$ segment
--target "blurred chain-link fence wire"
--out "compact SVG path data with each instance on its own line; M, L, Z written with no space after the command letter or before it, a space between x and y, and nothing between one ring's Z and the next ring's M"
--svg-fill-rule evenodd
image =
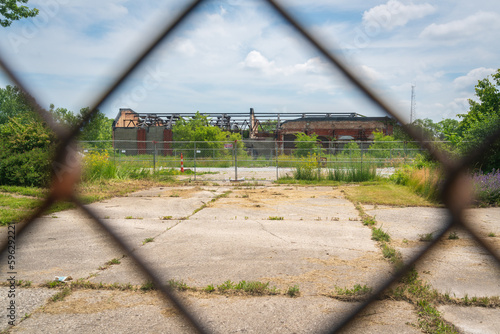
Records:
M435 160L439 161L444 171L445 179L442 188L442 199L449 212L449 220L443 223L442 232L421 252L413 258L390 279L379 285L370 298L358 305L340 321L332 321L319 331L336 332L342 329L368 306L377 299L380 294L423 258L425 254L435 246L441 237L453 227L461 226L466 229L483 248L500 264L500 259L491 246L480 238L476 230L464 218L463 214L472 191L465 177L467 167L485 152L488 147L500 136L500 128L492 135L484 139L482 146L460 160L452 160L447 157L446 153L434 147L416 130L406 125L394 108L378 95L374 89L363 82L355 73L354 69L343 62L339 56L331 52L316 38L311 34L276 0L265 0L271 7L293 27L296 32L309 42L311 47L321 54L331 65L337 69L370 100L387 114L393 117ZM62 128L53 120L50 114L38 105L33 98L30 102L35 110L57 135L60 143L56 152L53 163L54 168L50 194L43 203L27 221L15 228L19 237L27 227L35 222L36 218L41 216L45 210L57 201L70 199L108 233L114 240L149 278L161 292L178 310L196 331L205 332L207 327L198 321L199 317L178 297L153 268L140 258L110 229L109 225L81 202L74 193L75 185L79 177L80 170L77 147L74 141L80 130L92 115L159 44L174 33L176 29L204 0L192 1L173 21L160 29L160 33L145 47L137 58L132 59L115 82L97 96L80 124L70 129ZM0 54L0 65L12 82L26 93L31 95L24 85ZM7 249L7 241L2 239L1 252Z

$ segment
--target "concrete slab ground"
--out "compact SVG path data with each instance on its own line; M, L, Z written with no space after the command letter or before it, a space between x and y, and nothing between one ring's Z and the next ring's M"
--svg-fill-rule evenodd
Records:
M222 198L212 205L198 212L149 243L138 249L137 253L157 269L163 278L181 280L192 286L202 287L211 284L217 285L227 281L254 280L269 281L282 290L299 283L304 294L328 293L337 286L344 287L360 284L374 286L393 272L390 264L381 258L379 249L371 239L371 231L360 223L354 206L344 199L339 198L340 193L330 189L259 188L233 191L227 198ZM141 284L145 279L139 275L126 259L122 265L114 266L93 278L93 282Z
M448 233L428 255L424 261L418 264L417 269L423 278L440 292L449 294L460 298L466 296L500 296L500 269L494 258L488 253L463 229L453 229L459 239L449 239ZM368 207L366 211L370 215L375 216L379 226L389 234L393 240L392 244L400 251L406 260L421 251L428 243L419 239L432 232L434 236L441 231L447 218L446 210L439 208L394 208L384 207L378 208ZM485 231L500 229L500 221L495 214L500 212L496 209L473 209L468 211L467 215L472 221L481 223L479 228ZM494 245L498 246L497 238L489 238L486 232L482 236Z
M454 324L458 330L459 330L463 333L480 334L496 334L500 333L500 309L495 309L480 307L468 307L448 305L443 305L438 308L438 311L443 313L445 320Z
M27 319L14 329L11 333L87 333L91 332L110 333L192 333L191 329L185 325L176 310L167 304L155 293L108 291L76 291L63 301L50 304ZM249 333L313 333L324 329L338 322L355 304L342 302L326 297L312 297L292 298L280 296L262 297L246 297L206 296L202 299L198 296L187 296L186 301L209 332L220 333L244 332ZM403 302L384 301L375 305L362 314L359 321L347 331L351 333L419 333L417 329L406 323L416 322L417 318L410 305Z
M261 186L232 185L215 186L204 186L155 188L89 205L144 261L152 265L163 280L181 281L199 290L180 293L182 297L210 331L225 333L235 332L266 333L303 333L320 332L337 321L357 304L326 297L336 288L351 288L356 284L374 287L394 272L393 266L383 258L380 248L371 238L371 229L362 224L353 204L345 199L339 189L328 187ZM33 288L17 287L17 301L23 305L17 314L19 324L8 331L15 333L163 332L186 333L192 332L181 320L176 310L159 299L155 292L95 290L85 289L75 290L62 301L50 302L47 298L61 290L40 288L35 285L66 275L92 282L143 284L147 279L135 270L135 266L91 220L77 210L69 210L42 218L24 235L16 240L16 279L32 281ZM495 284L500 276L486 256L464 232L458 230L459 240L443 240L440 246L419 269L420 276L440 291L482 296L500 295ZM369 207L367 211L389 232L396 247L408 255L422 245L418 235L438 230L445 213L442 209ZM345 333L416 333L419 318L414 304L383 299L370 306ZM283 292L290 286L299 285L301 295L297 299L281 295L261 296L212 295L199 291L209 284L218 285L228 280L237 282L242 280L268 282ZM496 210L476 214L485 230L497 231ZM5 281L7 259L4 254L0 259L1 280ZM7 290L1 290L0 303L8 303ZM120 259L120 264L104 266L109 260ZM443 314L452 318L454 310L444 309ZM7 321L1 321L0 330L7 328ZM3 304L0 319L6 319ZM24 320L21 312L32 314ZM473 324L466 328L484 328ZM496 328L494 323L485 329Z

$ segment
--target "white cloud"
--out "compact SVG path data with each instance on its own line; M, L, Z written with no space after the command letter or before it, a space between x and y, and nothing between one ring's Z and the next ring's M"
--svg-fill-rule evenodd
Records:
M249 52L244 61L240 63L244 68L254 69L258 70L267 75L274 75L279 74L288 76L298 74L308 74L325 75L328 70L328 66L318 57L308 59L305 63L299 63L289 66L278 66L274 60L270 61L258 51L254 50Z
M274 61L270 61L258 51L254 50L248 54L243 62L243 66L248 68L260 70L266 73L270 74L274 73L278 70L275 66Z
M396 27L405 26L409 21L423 18L424 17L435 12L436 8L430 4L426 3L417 5L412 3L406 5L397 0L390 0L385 4L376 6L363 13L363 23L366 27L370 26L379 27L390 31Z
M446 41L461 39L468 37L476 37L481 38L480 34L483 32L491 32L497 35L497 32L500 27L500 15L496 13L479 12L460 20L456 20L443 24L438 24L434 23L425 28L420 35L420 37L425 38Z
M481 67L472 70L468 72L465 76L457 77L453 82L455 89L459 90L463 90L472 91L472 90L479 80L483 79L497 71L492 68L487 68Z

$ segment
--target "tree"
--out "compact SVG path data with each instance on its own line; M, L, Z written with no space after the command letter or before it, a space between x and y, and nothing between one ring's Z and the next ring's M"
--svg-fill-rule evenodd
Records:
M4 89L0 88L0 124L5 124L11 117L29 118L33 118L33 109L28 101L28 97L17 87L8 85Z
M18 117L11 117L7 123L0 125L0 184L28 186L43 186L47 184L50 175L51 167L51 157L53 152L55 139L54 133L48 129L44 123L35 118L29 119Z
M315 154L319 155L323 153L323 150L318 143L317 134L306 135L305 133L297 133L295 141L295 148L294 155L299 156L307 156Z
M479 81L475 88L477 100L469 99L470 111L466 114L457 115L462 118L457 130L458 135L453 138L462 154L467 154L477 149L482 143L485 138L493 134L500 126L500 68L497 72ZM494 169L500 169L500 141L498 140L486 150L475 163L473 167L488 172Z
M404 147L401 143L396 142L393 136L386 135L382 132L374 132L374 142L370 145L369 150L370 155L377 158L389 158L399 153L400 149Z
M79 141L88 141L94 143L86 143L91 147L104 149L105 148L111 148L112 132L112 126L113 120L106 117L103 113L98 110L96 110L91 116L89 120L84 124L78 137ZM75 118L78 123L89 111L89 107L85 107L80 110L80 114ZM63 113L63 118L71 121L72 117L68 115Z
M220 156L223 152L224 142L232 141L231 142L237 141L237 148L240 153L243 148L243 143L241 140L241 135L238 133L231 133L223 130L218 127L209 125L207 117L202 115L198 111L195 116L190 119L181 118L175 122L172 128L174 142L178 142L175 144L176 149L184 149L183 153L187 156L194 156L194 142L196 142L196 150L201 152L196 155L200 157L209 156ZM188 143L178 143L179 142L190 142Z
M23 18L35 17L39 12L39 10L35 8L31 9L27 6L19 5L18 3L22 4L26 4L29 0L0 0L0 26L7 27L11 25L13 21L22 19Z

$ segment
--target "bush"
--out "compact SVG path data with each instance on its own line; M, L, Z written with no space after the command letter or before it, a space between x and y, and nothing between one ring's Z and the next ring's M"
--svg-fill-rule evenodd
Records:
M473 174L472 179L476 200L478 204L487 205L500 205L500 169L494 170L491 173L487 174L480 172Z
M317 140L318 135L314 134L309 136L304 133L296 133L295 145L296 149L294 151L294 155L301 157L303 157L322 154L324 150L318 145Z
M27 118L17 117L15 118L9 118L8 122L0 126L0 183L7 185L32 186L41 187L46 186L49 182L51 167L50 165L54 146L54 134L45 126L43 122L35 118L29 119Z
M29 186L38 187L43 187L48 185L51 171L51 154L48 152L40 148L36 148L26 152L10 154L1 154L0 159L0 184L7 185Z
M397 184L408 186L412 191L429 200L434 202L438 201L441 178L441 172L439 168L428 165L428 167L418 168L407 166L397 170L390 178L390 180Z
M107 152L101 152L93 151L86 154L83 160L84 169L83 176L83 180L90 181L106 179L112 179L118 177L118 172L116 166L109 160L109 156Z

